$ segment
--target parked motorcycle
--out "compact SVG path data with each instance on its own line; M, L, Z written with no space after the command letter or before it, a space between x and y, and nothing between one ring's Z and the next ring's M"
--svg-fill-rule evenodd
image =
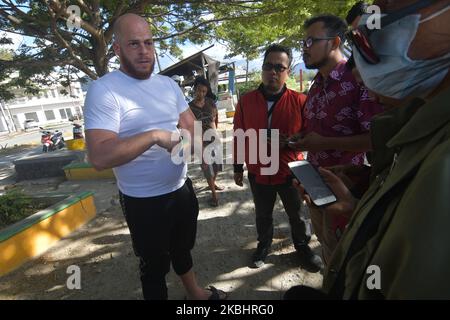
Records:
M52 140L54 144L57 149L62 149L64 146L65 148L65 141L63 135L63 133L58 130L55 130L54 134L53 132Z
M51 138L51 131L41 130L41 137L42 151L45 152L51 151L54 149L53 146L53 142ZM40 129L42 129L41 127Z
M61 148L65 147L65 143L62 132L56 130L53 132L48 130L44 130L42 127L38 127L41 129L41 134L42 151L45 152L54 151L58 149L63 149Z
M83 134L83 130L82 125L74 123L73 124L73 139L82 139L84 138Z

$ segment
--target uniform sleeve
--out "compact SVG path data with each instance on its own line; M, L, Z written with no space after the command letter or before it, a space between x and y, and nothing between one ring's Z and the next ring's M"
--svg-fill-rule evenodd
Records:
M90 86L85 100L84 117L84 122L86 130L93 129L103 129L119 133L120 125L120 108L118 103L109 89L99 82L95 81Z
M450 232L450 203L449 199L450 181L450 139L429 155L429 160L425 160L415 178L410 183L399 204L374 258L374 263L379 264L381 272L381 289L385 297L389 299L450 299Z
M381 113L383 109L381 105L375 101L369 96L367 88L363 86L359 86L359 101L357 105L355 110L358 121L360 125L361 132L368 132L370 129L370 124L371 120L376 114Z

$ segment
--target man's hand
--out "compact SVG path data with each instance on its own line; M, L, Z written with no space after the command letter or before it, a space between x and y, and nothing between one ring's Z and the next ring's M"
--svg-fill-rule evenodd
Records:
M235 184L242 187L243 185L243 173L241 172L237 172L239 173L234 173L234 178Z
M324 181L330 188L338 200L334 203L320 208L327 214L340 216L344 216L350 218L356 206L356 201L349 190L341 179L330 171L319 167L319 171ZM311 200L309 196L305 192L305 188L294 179L293 185L298 191L300 196L310 205L314 205Z
M308 205L312 206L314 205L312 202L311 198L309 196L306 192L302 184L301 185L297 179L293 179L293 185L298 192L301 199L302 198Z
M324 137L314 132L311 132L304 136L297 134L294 135L289 138L290 143L288 143L288 146L293 149L299 151L309 151L316 152L328 149L326 137Z
M174 147L180 142L180 135L177 133L164 130L158 130L160 129L156 130L152 130L153 136L155 140L154 140L157 145L165 149L169 152L171 152Z
M279 149L283 149L283 148L287 147L288 143L288 136L284 134L279 134L278 140L279 142ZM269 136L268 138L268 144L270 145L272 141L272 140Z
M358 182L362 179L368 178L368 174L370 174L370 168L364 165L336 165L338 166L327 167L326 169L330 171L340 178L344 183L349 190L353 189Z

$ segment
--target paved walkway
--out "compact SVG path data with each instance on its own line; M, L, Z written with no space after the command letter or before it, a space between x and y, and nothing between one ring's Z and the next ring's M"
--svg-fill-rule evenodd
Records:
M129 233L118 203L115 180L106 180L75 182L57 178L22 182L16 185L30 192L38 192L54 190L71 193L87 190L94 191L97 210L97 217L90 222L61 241L42 255L0 279L0 299L142 299L137 260L133 253ZM256 235L253 204L247 181L243 189L234 185L232 167L226 165L224 172L219 174L218 183L226 188L220 192L220 207L211 209L207 204L210 195L198 165L190 165L188 174L194 183L200 205L196 245L193 251L194 268L202 285L213 285L231 293L230 298L255 300L280 299L285 290L293 285L304 284L316 287L321 287L322 275L319 273L312 274L301 268L290 239L288 220L279 201L274 211L274 243L266 264L260 269L249 268L250 256L256 246ZM81 268L82 282L82 290L68 290L66 286L67 267L71 265L77 265ZM181 284L172 270L167 278L170 299L183 299L184 293ZM311 246L318 252L318 241L312 241Z

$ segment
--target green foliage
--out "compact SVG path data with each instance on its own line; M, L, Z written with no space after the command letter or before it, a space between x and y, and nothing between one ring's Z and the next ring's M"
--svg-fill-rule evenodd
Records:
M268 43L279 42L295 48L303 35L302 25L306 18L319 13L333 13L343 16L356 0L285 0L281 1L267 0L249 0L181 1L177 0L159 1L137 0L132 1L116 0L76 1L21 0L0 2L0 31L7 31L28 37L10 60L0 59L0 84L14 71L18 71L18 78L0 86L0 99L12 99L11 87L24 88L27 93L37 93L39 86L77 80L76 73L81 72L93 80L108 73L115 54L112 49L112 27L116 18L125 13L132 12L148 18L160 56L169 53L174 56L180 57L182 53L180 46L190 41L195 44L201 44L207 41L226 41L229 47L230 57L241 54L250 59L256 58ZM71 16L66 7L72 4L79 4L81 11L81 26L76 29L69 29L67 24ZM0 44L10 43L11 41L0 34ZM55 70L58 76L52 78Z
M259 5L259 10L267 12L267 14L254 17L250 19L244 19L236 21L226 21L218 28L217 35L220 39L230 43L230 57L242 55L251 59L262 53L267 45L276 42L294 48L299 48L299 42L304 36L303 24L310 17L320 14L333 14L344 18L351 7L358 0L335 0L331 1L327 0L284 0L282 1L261 1Z
M261 83L261 76L260 72L256 72L254 73L250 73L248 76L248 80L247 84L246 82L237 83L236 86L240 96L244 95L250 91L257 89L258 87Z
M29 209L32 203L31 199L27 196L21 192L13 189L6 192L4 195L0 196L0 228L1 228L16 222L22 219L28 215L30 210Z
M249 75L249 79L247 83L243 82L237 84L236 86L239 91L239 93L241 96L249 92L250 91L257 89L258 87L261 83L261 73L259 72L255 72L250 74ZM294 90L300 92L300 85L298 81L298 77L291 74L291 76L287 79L286 84L286 85L289 89ZM304 80L304 89L306 85L306 84L309 79ZM311 72L312 75L315 72Z
M21 191L16 189L10 189L4 194L0 196L0 229L17 222L39 211L48 207L53 204L52 199L34 199Z
M292 89L290 90L300 91L300 86L297 82L294 76L291 75L287 80L286 83L287 88Z

